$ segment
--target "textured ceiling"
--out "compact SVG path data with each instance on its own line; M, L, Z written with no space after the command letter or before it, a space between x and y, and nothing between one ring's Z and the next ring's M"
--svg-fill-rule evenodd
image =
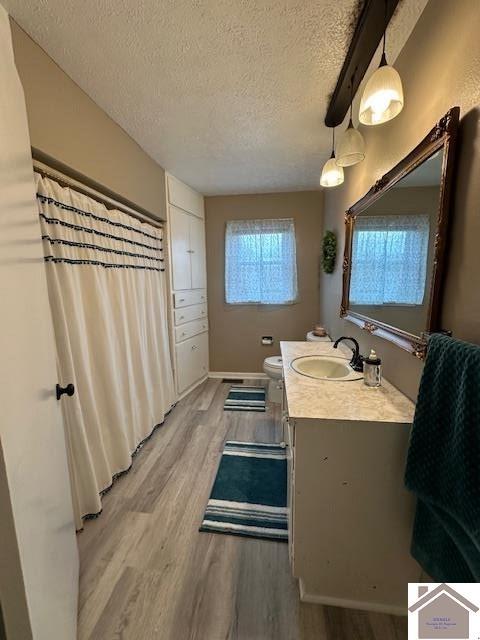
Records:
M321 165L329 154L330 136L323 123L329 96L333 90L351 37L351 25L359 0L82 0L2 0L8 11L45 51L118 123L162 166L204 194L258 192L317 189ZM388 47L391 59L395 59L428 0L403 0L391 25Z

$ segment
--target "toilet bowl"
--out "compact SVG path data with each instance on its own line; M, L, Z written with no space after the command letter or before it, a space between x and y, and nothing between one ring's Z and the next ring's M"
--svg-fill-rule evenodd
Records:
M282 380L282 360L281 356L271 356L273 357L268 357L264 360L263 367L264 372L271 378L277 380Z
M264 359L263 370L268 377L269 381L267 395L268 402L281 403L282 399L283 381L283 375L282 360L281 356L271 356ZM321 337L314 335L312 331L311 331L306 334L306 341L331 342L330 338L328 335Z

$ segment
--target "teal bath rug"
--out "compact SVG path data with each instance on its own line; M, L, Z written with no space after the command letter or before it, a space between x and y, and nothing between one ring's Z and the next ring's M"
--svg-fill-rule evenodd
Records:
M219 533L281 541L288 541L287 487L287 465L285 449L277 444L267 444L248 442L227 441L222 456L200 531Z
M224 410L239 411L255 411L264 412L266 407L266 390L262 387L232 386L224 405Z

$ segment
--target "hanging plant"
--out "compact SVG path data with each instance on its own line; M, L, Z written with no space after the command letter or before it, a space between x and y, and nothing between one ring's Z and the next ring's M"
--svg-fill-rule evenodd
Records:
M333 273L335 264L337 246L337 242L335 233L327 230L325 233L323 241L323 269L325 273L329 274Z

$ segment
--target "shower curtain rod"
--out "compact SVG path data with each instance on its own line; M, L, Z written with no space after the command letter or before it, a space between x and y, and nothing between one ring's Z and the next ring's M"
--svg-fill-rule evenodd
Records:
M163 228L164 223L153 214L144 209L144 213L127 205L100 191L87 185L83 182L53 167L42 159L38 159L38 153L32 148L33 167L35 171L45 177L53 179L63 187L72 188L104 205L108 209L117 209L143 222L145 222L157 228ZM62 169L66 166L62 164ZM75 173L72 169L72 173Z

